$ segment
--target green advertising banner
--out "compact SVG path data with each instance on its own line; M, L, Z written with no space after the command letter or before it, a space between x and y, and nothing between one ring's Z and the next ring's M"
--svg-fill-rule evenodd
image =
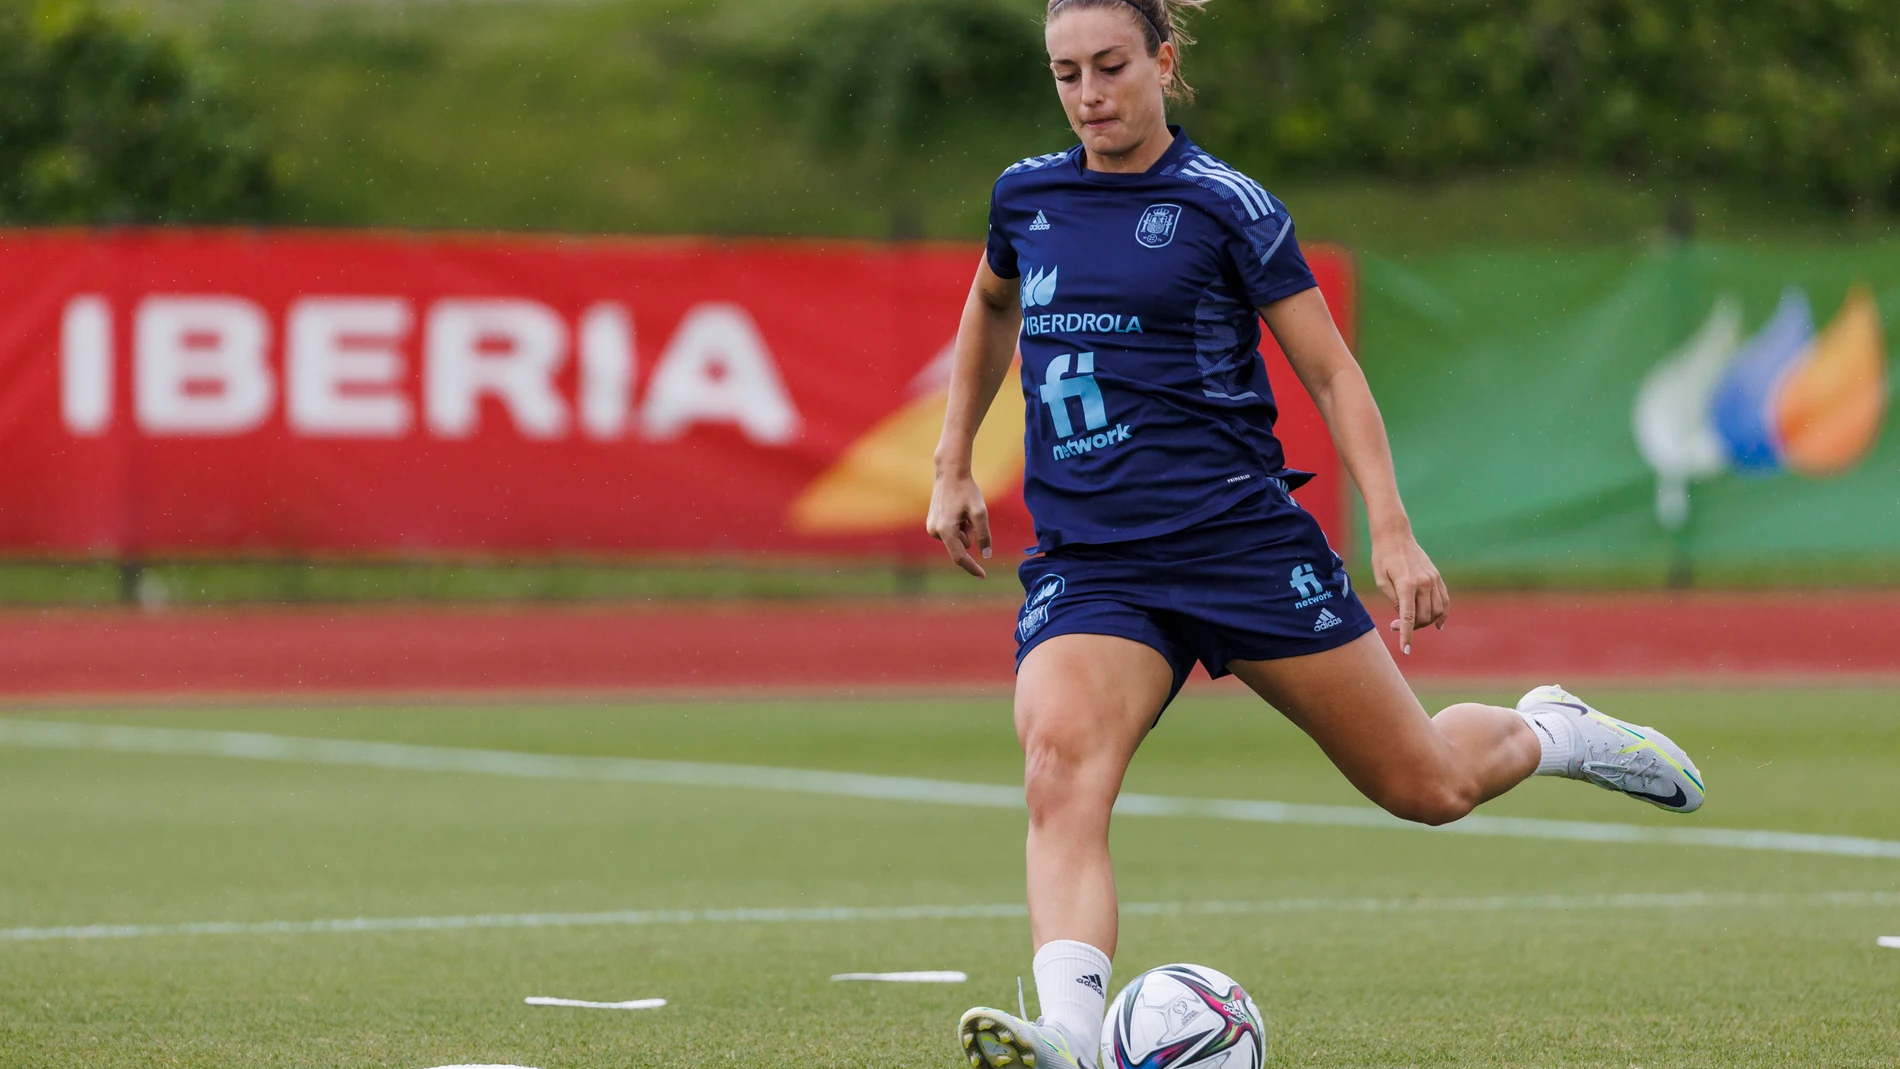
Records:
M1900 580L1900 437L1888 412L1893 390L1885 344L1900 313L1900 243L1846 248L1768 249L1682 245L1645 252L1456 254L1398 262L1371 258L1362 264L1361 357L1390 427L1401 485L1420 542L1453 579L1500 584L1830 584Z

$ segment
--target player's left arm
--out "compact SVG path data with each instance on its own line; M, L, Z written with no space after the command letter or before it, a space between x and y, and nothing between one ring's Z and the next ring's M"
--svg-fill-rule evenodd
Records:
M1346 344L1319 289L1313 287L1262 306L1259 310L1325 421L1348 470L1365 501L1372 542L1371 561L1379 588L1396 606L1400 615L1393 625L1400 632L1402 649L1409 653L1413 628L1435 625L1442 629L1449 613L1449 594L1441 575L1416 540L1399 493L1386 427L1362 370Z

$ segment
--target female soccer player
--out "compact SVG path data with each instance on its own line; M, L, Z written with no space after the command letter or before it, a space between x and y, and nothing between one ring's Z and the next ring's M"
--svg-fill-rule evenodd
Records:
M1198 660L1214 677L1232 673L1307 732L1358 789L1395 816L1432 825L1449 823L1536 773L1581 779L1684 814L1702 804L1702 779L1681 749L1659 733L1605 716L1554 685L1530 691L1514 709L1462 703L1428 717L1400 674L1316 523L1288 494L1311 476L1288 467L1273 431L1276 409L1257 347L1262 316L1321 413L1367 508L1377 586L1398 608L1399 643L1408 654L1415 629L1446 622L1447 588L1409 528L1379 411L1308 270L1284 205L1165 122L1163 98L1189 92L1180 76L1181 14L1206 0L1049 0L1044 32L1058 94L1079 145L1009 166L993 189L987 248L962 315L927 527L957 565L980 579L991 548L985 502L969 471L976 428L1020 347L1027 417L1025 492L1039 542L1019 571L1027 596L1019 616L1015 723L1026 760L1027 881L1040 1021L980 1007L963 1016L958 1036L973 1065L1070 1069L1095 1063L1119 918L1108 847L1109 815L1131 756Z

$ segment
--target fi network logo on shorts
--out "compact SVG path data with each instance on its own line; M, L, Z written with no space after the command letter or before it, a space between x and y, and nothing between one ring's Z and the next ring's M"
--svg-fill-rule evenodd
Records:
M1326 590L1316 576L1316 569L1310 562L1295 566L1291 571L1289 584L1300 598L1295 607L1303 608L1332 599L1333 594Z

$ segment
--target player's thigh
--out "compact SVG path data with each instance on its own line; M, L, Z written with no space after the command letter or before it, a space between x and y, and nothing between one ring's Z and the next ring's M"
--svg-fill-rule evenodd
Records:
M1399 800L1396 796L1439 779L1453 768L1449 745L1409 687L1377 634L1369 632L1346 644L1314 654L1263 661L1232 661L1228 669L1309 735L1357 788L1380 804Z
M1031 773L1083 772L1111 776L1117 789L1125 767L1173 691L1174 671L1165 657L1149 645L1126 638L1102 634L1074 633L1051 636L1030 650L1019 665L1015 695L1015 723Z

